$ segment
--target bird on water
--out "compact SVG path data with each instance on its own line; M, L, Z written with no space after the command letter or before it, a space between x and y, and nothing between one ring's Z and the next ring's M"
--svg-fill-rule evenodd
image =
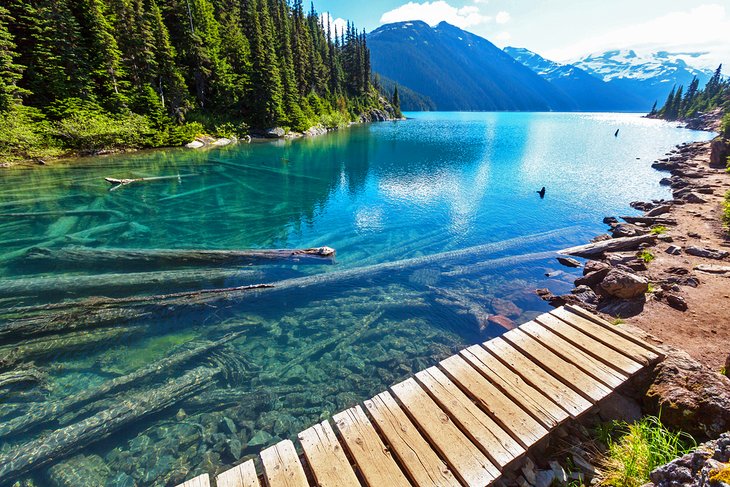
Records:
M543 188L539 191L537 191L541 198L543 198L545 197L546 189L545 187L541 187Z

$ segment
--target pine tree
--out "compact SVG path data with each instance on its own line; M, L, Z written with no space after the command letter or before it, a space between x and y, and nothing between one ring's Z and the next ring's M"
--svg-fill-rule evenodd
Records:
M663 108L662 109L661 113L664 119L672 120L677 116L673 112L674 103L676 87L675 85L668 96Z
M398 89L398 85L396 84L394 88L394 90L392 98L392 104L395 111L396 117L401 118L402 116L400 101L400 98Z
M24 92L17 86L17 82L22 78L22 71L23 67L13 62L19 55L15 52L16 48L13 38L8 29L8 25L14 22L8 10L0 6L0 112L6 111L17 102L19 97Z

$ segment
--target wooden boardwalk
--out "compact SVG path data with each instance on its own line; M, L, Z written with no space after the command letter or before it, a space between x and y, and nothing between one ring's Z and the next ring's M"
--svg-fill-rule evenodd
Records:
M467 348L366 401L300 433L297 438L304 456L299 456L293 441L285 440L259 453L263 472L258 472L252 459L216 477L216 487L336 487L359 486L377 487L420 486L488 486L500 477L502 471L525 455L527 451L565 421L581 416L637 373L664 358L661 352L626 332L578 308L567 306L541 316L493 340ZM184 483L181 487L207 487L211 485L210 477L204 475Z

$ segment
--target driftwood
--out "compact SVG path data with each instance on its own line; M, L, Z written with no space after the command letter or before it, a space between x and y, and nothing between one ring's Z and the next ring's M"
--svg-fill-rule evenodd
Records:
M481 259L493 253L512 247L550 239L572 229L572 227L534 235L420 257L303 277L288 279L267 284L254 285L152 296L127 298L98 298L43 307L48 311L37 315L11 320L0 330L0 337L15 333L36 334L43 330L60 331L64 329L91 328L95 326L116 325L149 316L161 316L177 313L187 307L192 309L206 307L219 302L237 303L253 295L268 294L320 286L340 285L345 282L367 279L421 267L434 266L443 267L466 258Z
M135 183L155 181L176 179L178 180L184 177L196 176L196 174L188 174L184 175L164 176L157 177L141 178L118 179L109 177L103 179L113 186L109 191L113 191L121 187L129 185Z
M9 484L20 477L38 468L58 461L92 444L108 437L128 425L135 424L143 418L168 408L213 385L215 376L220 372L220 368L199 367L188 372L178 379L169 381L162 386L139 392L124 399L116 401L113 406L79 422L55 431L24 444L16 446L4 455L0 456L0 480Z
M82 268L98 269L101 265L120 269L139 268L157 268L214 265L245 265L278 263L313 264L333 263L336 253L334 249L326 247L303 249L206 250L166 249L111 249L71 246L60 249L34 248L27 251L24 257L25 263L40 263L56 267L77 269Z
M677 226L677 220L668 218L658 217L646 217L628 216L624 216L620 218L629 223L635 224L639 223L647 225L662 225Z
M198 356L211 351L242 336L243 332L237 332L225 336L217 341L205 343L189 350L182 351L153 363L134 372L105 382L99 386L84 391L60 401L32 408L24 415L0 424L0 438L20 433L40 426L59 417L76 408L107 395L137 384L142 381L158 375L166 373L174 367L184 363Z
M88 294L92 292L96 294L112 293L119 295L149 290L159 290L167 288L180 288L212 282L252 280L260 280L264 274L259 270L221 269L209 269L182 270L134 273L86 275L68 275L18 278L0 281L0 288L5 296L51 296L83 294Z
M570 248L559 251L560 254L588 258L598 257L607 252L638 250L642 244L652 244L656 242L657 237L654 235L640 235L642 236L617 238L599 242Z

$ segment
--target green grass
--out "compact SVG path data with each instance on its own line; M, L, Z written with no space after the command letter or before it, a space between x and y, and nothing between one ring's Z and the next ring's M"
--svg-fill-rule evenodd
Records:
M650 233L654 235L660 235L665 234L668 230L666 226L660 225L655 225L657 226L653 226L650 230Z
M650 294L655 292L656 290L656 288L654 284L653 283L649 283L648 285L648 289L646 293L646 294Z
M625 423L614 423L610 431L600 432L608 448L606 453L600 461L601 473L599 480L599 485L617 487L639 487L649 482L649 475L654 469L679 457L696 448L696 443L693 438L685 433L672 432L663 425L658 417L646 416L639 421L631 424Z
M618 317L612 321L611 324L616 326L620 325L625 324L625 320L619 317Z
M725 197L724 207L723 220L726 229L730 232L730 192L729 190Z
M656 257L653 253L648 250L643 250L637 254L637 257L642 260L647 264L651 262L656 259Z

